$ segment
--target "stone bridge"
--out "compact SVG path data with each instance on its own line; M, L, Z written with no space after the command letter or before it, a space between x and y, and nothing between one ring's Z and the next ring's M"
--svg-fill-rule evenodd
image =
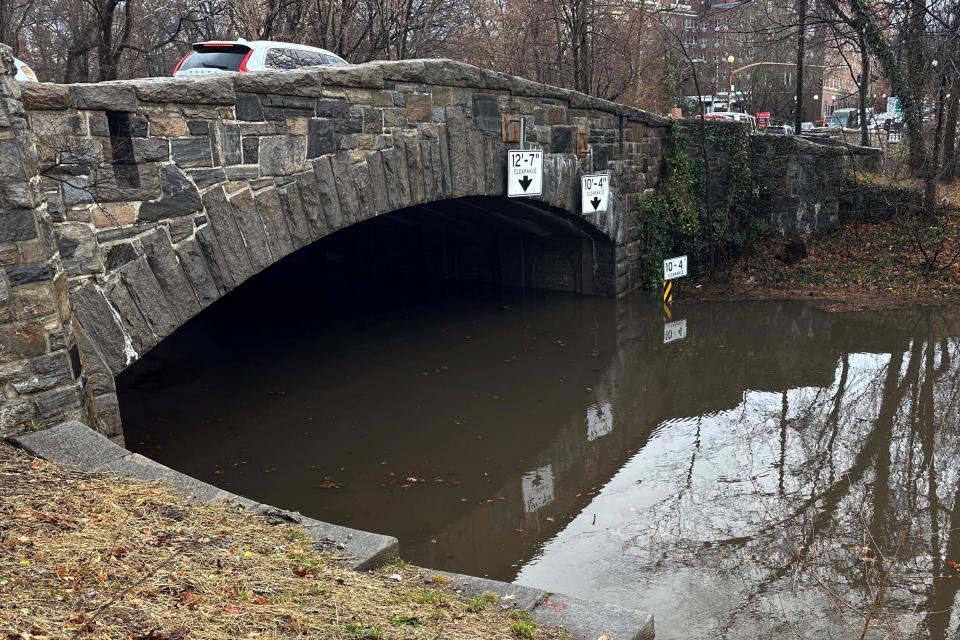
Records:
M389 242L400 226L419 223L427 261L438 274L602 295L622 294L638 286L639 237L630 215L640 194L656 186L670 124L658 116L573 92L445 60L421 60L195 79L152 79L83 85L15 84L9 54L1 54L0 109L0 437L76 417L115 439L123 438L113 378L208 305L289 254L347 227L379 224L381 242ZM524 116L527 147L544 149L544 196L506 200L506 149L519 147L519 117ZM580 211L579 177L587 171L610 172L613 195L609 212L597 214ZM471 258L478 237L494 248L492 262Z

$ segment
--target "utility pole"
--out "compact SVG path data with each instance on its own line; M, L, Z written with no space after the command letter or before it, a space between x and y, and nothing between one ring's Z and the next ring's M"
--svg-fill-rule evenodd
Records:
M797 0L798 20L798 41L796 71L797 72L796 83L796 103L794 129L795 133L801 132L802 120L803 96L803 82L804 72L803 68L805 53L805 39L807 4L807 0Z

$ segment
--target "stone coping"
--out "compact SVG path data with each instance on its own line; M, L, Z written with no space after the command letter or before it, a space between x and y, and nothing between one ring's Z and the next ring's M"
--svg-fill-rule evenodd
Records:
M290 71L263 71L245 74L220 74L197 78L149 78L82 84L25 83L22 87L22 97L27 110L59 110L72 109L136 111L140 103L186 103L220 105L235 105L237 93L260 93L321 98L326 88L353 89L384 89L388 84L403 83L465 88L507 93L519 97L548 98L567 102L572 108L598 110L653 126L667 126L671 120L656 114L571 90L481 68L454 60L438 58L372 62L356 65L316 67Z
M399 544L396 538L323 522L292 512L269 506L223 490L124 449L79 421L68 421L47 429L8 437L7 441L32 455L84 471L107 473L148 481L163 481L193 504L232 502L251 512L270 519L283 520L301 524L321 548L338 551L350 559L352 569L360 571L374 568L398 558ZM612 640L652 640L654 636L653 616L613 605L597 603L521 585L427 569L427 576L442 575L450 586L467 594L478 596L488 592L498 595L501 607L528 610L539 625L563 627L579 640L596 640L604 636Z
M538 624L546 626L561 626L579 640L597 640L604 637L614 640L651 640L655 637L653 615L609 604L602 604L517 584L440 571L428 570L428 575L444 576L447 585L471 595L479 596L485 593L492 593L498 596L501 607L528 610Z

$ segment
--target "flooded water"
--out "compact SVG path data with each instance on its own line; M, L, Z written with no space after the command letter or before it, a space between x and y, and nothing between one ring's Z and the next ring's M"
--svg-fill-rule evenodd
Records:
M960 328L950 310L929 309L830 315L801 302L676 303L674 316L687 320L687 337L664 345L664 320L656 301L641 295L622 301L513 289L319 276L310 283L287 280L281 269L233 293L165 342L119 379L127 446L172 467L239 493L328 521L398 536L404 558L420 565L508 580L655 613L658 638L860 638L866 620L878 627L868 637L956 638L960 559L960 420Z

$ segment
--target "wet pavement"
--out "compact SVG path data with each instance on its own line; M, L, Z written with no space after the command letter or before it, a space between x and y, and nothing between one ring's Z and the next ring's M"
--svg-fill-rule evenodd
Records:
M956 637L958 623L953 610L960 585L960 509L953 505L960 487L959 326L948 308L828 315L803 302L722 302L675 305L674 315L687 321L687 336L664 345L664 320L656 300L641 294L621 301L533 291L453 284L317 277L312 283L285 281L280 271L245 285L164 342L118 379L127 446L160 462L235 492L331 522L398 536L404 559L425 566L518 582L655 613L658 638L860 637L866 619L888 632L926 638Z

